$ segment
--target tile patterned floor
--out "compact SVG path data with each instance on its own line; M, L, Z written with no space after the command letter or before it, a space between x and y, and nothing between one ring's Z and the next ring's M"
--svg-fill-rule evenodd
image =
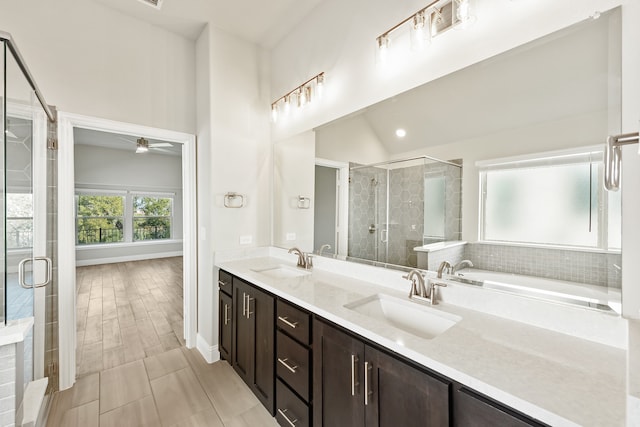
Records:
M139 426L223 427L278 426L275 421L243 382L225 361L208 365L196 349L186 349L182 340L182 257L77 268L78 301L78 377L75 386L55 395L48 421L48 427Z

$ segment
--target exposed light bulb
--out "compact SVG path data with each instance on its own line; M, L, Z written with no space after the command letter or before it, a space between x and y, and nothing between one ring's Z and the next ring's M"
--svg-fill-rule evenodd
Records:
M411 48L414 50L420 50L429 44L431 36L430 31L429 18L424 10L419 12L414 15L412 19L411 34Z
M388 60L390 40L389 35L385 34L380 36L376 39L377 43L377 54L378 62L384 63Z
M456 28L464 29L469 27L475 22L476 18L474 14L473 0L456 0L456 6L457 4L456 13L456 17L458 21L458 25Z
M271 114L272 112L272 122L277 122L278 116L278 107L277 103L273 103L275 104L272 104L272 109Z
M316 97L319 99L323 98L325 81L324 74L321 74L317 76L316 81Z
M291 102L290 95L288 95L284 97L284 103L283 101L284 107L284 114L287 115L290 113L291 109Z
M309 100L307 91L307 87L304 87L299 89L298 98L298 107L300 108L305 107Z

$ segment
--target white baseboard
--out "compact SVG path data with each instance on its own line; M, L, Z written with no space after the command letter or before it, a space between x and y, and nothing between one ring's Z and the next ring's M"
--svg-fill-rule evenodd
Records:
M163 258L180 256L184 256L182 251L174 251L172 252L168 252L144 254L139 254L126 256L102 258L85 260L76 260L76 266L78 267L115 263L134 261Z
M218 349L218 345L211 346L200 334L197 334L197 344L196 346L199 352L200 352L207 362L211 364L220 360L220 354Z

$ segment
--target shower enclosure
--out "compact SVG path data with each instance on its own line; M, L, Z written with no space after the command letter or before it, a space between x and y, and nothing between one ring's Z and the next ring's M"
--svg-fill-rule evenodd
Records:
M47 226L47 200L54 200L53 189L47 182L47 174L50 157L47 150L47 133L54 120L54 116L38 89L13 40L9 34L0 32L1 63L0 76L2 83L0 90L0 126L2 130L2 178L0 182L1 225L0 254L2 258L0 280L1 299L0 310L0 327L9 330L17 324L28 324L33 317L33 328L29 328L24 340L15 343L15 405L17 410L29 383L55 371L55 359L51 350L45 363L46 347L50 350L57 348L54 338L53 316L55 299L51 285L52 269L51 260L47 256L47 239L52 237L53 229ZM49 380L49 391L56 389L55 381Z
M444 161L426 156L416 158L366 165L350 164L349 203L349 231L348 254L350 258L411 267L417 267L417 255L413 248L440 241L460 239L461 178L462 168L458 163Z

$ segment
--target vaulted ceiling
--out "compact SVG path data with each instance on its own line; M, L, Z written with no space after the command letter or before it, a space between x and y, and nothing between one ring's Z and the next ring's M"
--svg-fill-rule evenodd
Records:
M92 0L106 6L192 39L196 39L204 27L208 23L231 34L266 47L272 47L321 1L319 0L272 0L268 1L258 0L229 1L215 0L163 0L160 11L138 0Z

